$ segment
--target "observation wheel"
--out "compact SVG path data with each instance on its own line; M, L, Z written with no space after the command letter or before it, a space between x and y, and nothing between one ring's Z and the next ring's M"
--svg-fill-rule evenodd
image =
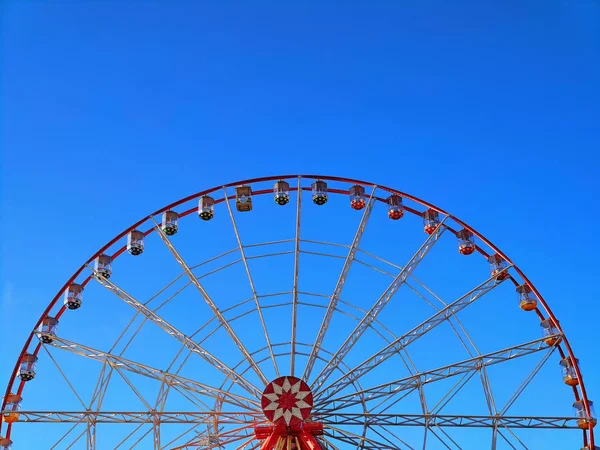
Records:
M364 181L323 176L287 175L231 183L194 194L150 214L111 240L77 270L45 308L24 345L2 400L0 449L71 449L234 449L238 450L439 449L594 448L595 417L578 361L558 321L538 291L509 257L464 222L435 206L403 192Z

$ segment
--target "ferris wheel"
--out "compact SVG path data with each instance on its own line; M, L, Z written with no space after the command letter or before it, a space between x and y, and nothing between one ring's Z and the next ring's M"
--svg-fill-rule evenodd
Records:
M437 449L597 448L594 442L596 419L583 380L579 363L560 324L539 292L509 257L467 224L440 208L401 191L365 181L314 175L285 175L230 183L191 195L148 215L111 240L78 269L46 306L23 347L3 397L0 449L18 448L63 449L234 449L238 450Z

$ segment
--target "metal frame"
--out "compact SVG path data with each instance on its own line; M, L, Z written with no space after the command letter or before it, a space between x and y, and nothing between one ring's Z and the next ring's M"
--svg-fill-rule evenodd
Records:
M374 187L364 211L353 241L350 247L341 272L321 325L303 375L303 379L309 379L319 352L333 316L336 307L343 290L348 275L367 225L374 205L376 187Z
M491 428L503 426L511 428L545 428L578 429L576 417L549 417L539 416L535 417L519 416L487 416L397 414L320 413L313 416L328 428L335 426L363 426L366 420L368 426L425 426L426 422L428 426L479 428ZM224 413L199 412L195 411L161 412L146 411L136 412L55 411L21 411L21 423L80 423L84 420L91 420L98 424L153 424L159 417L162 424L210 424L217 420L223 424L240 424L247 428L249 419L256 423L265 423L263 413L230 412Z
M300 253L301 209L302 199L301 178L298 178L297 202L296 217L295 239L294 258L294 268L293 289L292 293L293 297L292 307L291 328L291 334L290 349L291 353L290 360L290 373L293 377L295 374L296 345L298 294L299 264Z
M435 314L407 333L398 338L381 350L374 354L369 358L334 382L329 386L321 389L316 395L317 398L324 397L323 401L325 401L336 393L342 390L351 383L387 360L395 354L403 350L409 345L445 321L452 317L459 311L477 300L500 284L494 278L490 278ZM365 317L373 317L368 312Z
M236 380L239 385L259 399L261 391L255 386L239 375L213 355L153 311L144 305L108 279L97 273L93 268L89 267L94 273L94 277L99 283L137 311L145 316L156 324L170 335L174 337L216 369L222 372L225 376Z
M430 234L426 240L415 254L404 267L377 301L365 315L361 321L351 333L331 360L316 378L311 387L318 392L329 377L335 370L344 357L348 354L351 349L390 300L418 265L424 258L442 234L445 229L442 221L431 235Z
M395 193L402 197L426 208L431 208L444 216L444 221L455 223L459 226L472 232L491 251L487 251L481 246L477 247L477 251L484 256L493 253L500 255L508 263L511 270L514 274L510 277L515 284L514 276L520 277L526 285L530 287L538 301L539 307L535 312L540 319L549 318L556 326L562 338L562 342L556 349L562 358L567 356L574 360L572 349L557 320L540 294L520 270L511 260L480 234L455 217L436 207L409 195L396 190L359 181L333 177L288 175L283 176L263 178L231 183L222 187L225 193L225 198L215 200L216 204L223 202L227 204L238 243L238 249L241 254L241 259L235 262L241 262L245 265L249 280L252 287L256 309L242 314L247 314L256 310L262 315L259 301L254 288L247 261L244 251L230 206L227 200L226 188L242 184L252 184L281 179L298 178L298 187L289 191L298 191L296 236L294 240L295 246L294 252L296 264L294 269L293 304L295 308L302 303L298 301L298 259L301 252L300 245L300 217L301 191L311 189L302 185L303 180L321 179L329 181L357 184L374 188L353 242L349 247L344 266L335 290L329 299L329 304L317 338L313 344L309 355L309 364L304 373L306 379L310 376L314 363L322 346L322 342L328 328L333 311L337 311L337 307L344 284L352 263L356 258L356 254L359 250L358 246L375 200L385 202L385 198L379 198L374 195L377 188L388 193ZM444 321L456 321L469 342L470 340L455 314L470 303L462 297L456 301L440 309L423 324L402 336L396 337L383 349L326 387L324 387L325 382L332 373L338 370L342 360L365 331L373 326L380 311L396 292L402 284L407 284L412 290L416 291L407 280L414 278L412 272L423 258L429 249L438 239L444 230L449 230L452 234L457 232L449 225L445 224L439 226L434 234L430 236L424 245L394 279L392 283L375 304L365 315L355 329L356 333L348 337L343 345L334 355L331 361L316 378L314 386L322 389L318 396L320 403L330 402L351 401L344 396L335 398L334 396L358 381L362 375L378 365L380 361L376 363L377 358L388 358L394 355L401 355L401 351L406 351L406 345ZM227 390L204 386L205 392L193 380L186 380L175 374L147 367L108 352L104 353L75 343L69 343L73 346L69 350L86 357L102 361L104 365L94 394L88 408L90 414L95 412L101 414L102 402L107 390L112 374L116 371L135 392L135 386L128 382L127 378L122 369L131 370L137 373L145 372L146 375L161 381L161 392L155 406L158 414L169 414L164 408L169 390L178 388L184 390L192 402L198 401L196 395L206 395L206 390L210 390L213 394L210 398L215 398L218 404L233 402L233 397L238 404L244 404L248 407L254 403L249 399L241 400L236 398L230 391L232 382ZM209 353L199 344L162 319L157 313L128 294L111 282L96 275L87 277L81 284L86 285L92 277L128 304L140 315L144 317L142 325L148 320L153 321L169 334L179 340L182 345L182 350L186 349L189 353L181 365L180 369L191 354L196 353L211 365L221 371L227 379L236 381L235 385L240 385L253 396L259 396L260 390L248 382L233 369L226 366L213 355ZM493 403L493 398L485 370L486 365L495 364L503 361L505 357L502 353L521 356L543 349L540 340L487 355L478 355L469 360L442 368L416 374L412 387L421 390L424 383L433 381L435 377L443 377L479 372L484 386L485 393L490 409L490 417L503 417L503 413L510 407L510 401L502 410L499 416L494 415L495 407ZM154 226L144 234L157 231L177 261L196 288L213 311L216 319L216 327L209 335L219 328L224 328L243 354L244 360L249 366L246 370L252 369L264 383L266 379L260 368L260 362L253 359L252 354L236 336L229 324L232 319L226 319L223 314L212 301L192 271L191 267L186 264L159 227ZM167 206L138 222L120 234L101 249L76 272L50 303L40 318L34 329L54 308L66 288L77 279L98 255L106 252L133 229L139 228L155 216L166 210L173 209L206 194L215 192L220 188L213 188L193 195ZM510 432L509 428L520 428L518 424L527 418L507 418L508 422L485 422L484 418L470 418L466 416L450 416L436 415L442 422L431 422L428 418L433 416L429 414L423 414L424 420L419 426L424 426L426 436L428 430L438 438L430 427L435 427L443 433L442 426L453 426L445 423L459 423L458 427L465 423L469 423L473 426L485 426L494 429L500 437L508 441L499 428L504 427ZM86 421L86 430L77 439L87 433L87 447L91 449L95 448L96 434L96 417L89 415ZM574 397L578 400L582 400L585 408L589 414L589 404L583 378L577 365L575 371L580 382L579 386L573 388ZM532 428L542 428L549 423L554 427L558 422L552 418L531 418ZM163 421L157 421L154 415L153 430L154 448L160 448L160 425ZM382 398L368 394L370 387L353 393L360 396L362 404L366 401L370 402L376 398ZM25 385L20 382L18 389L14 389L15 376L18 366L16 366L7 387L7 393L11 390L15 390L20 394ZM539 369L540 365L529 374L515 394L516 397L531 381ZM583 433L584 445L594 445L594 436L593 429L591 428ZM379 425L391 425L388 421L389 417L394 417L395 422L409 421L413 419L407 416L402 420L396 415L384 416L382 411L378 416L387 419ZM267 347L276 369L275 352L267 333L266 327L263 320L263 326L268 343ZM344 435L346 440L357 439L359 444L362 448L369 448L368 439L363 432L363 437L350 437ZM296 355L296 337L293 331L291 342L291 354ZM55 347L67 349L68 345L60 338L56 338ZM28 338L21 354L28 352L34 332ZM347 191L331 188L329 194L347 194ZM270 194L272 190L254 190L253 195ZM116 258L124 251L124 247L120 247L112 256ZM65 310L63 306L53 315L59 318ZM195 207L180 214L181 218L195 211ZM418 210L405 206L406 211L415 214L419 214ZM39 343L32 353L37 355L42 347ZM137 393L141 400L149 407L151 406L141 394ZM324 444L331 448L336 448L331 442L324 440ZM425 374L429 375L427 380L417 379ZM476 361L480 362L478 367L468 365ZM366 429L368 425L365 419L360 423ZM289 370L294 371L294 356ZM10 437L11 425L4 434ZM394 395L387 395L384 400L393 399ZM292 318L292 327L295 331L295 318ZM439 410L445 405L442 404L433 408ZM451 397L456 391L451 391L446 395ZM236 303L236 308L247 302ZM426 412L426 405L423 397L423 408ZM407 358L410 363L410 358L407 353L403 358ZM350 420L349 416L345 415L343 420ZM208 321L202 328L206 327L212 321ZM551 352L547 352L545 363ZM569 428L563 425L555 428ZM364 419L369 415L360 414ZM459 330L455 329L455 333L459 336ZM60 367L56 363L58 370L62 373ZM333 432L329 430L329 438ZM76 395L75 387L71 386ZM321 254L326 257L332 255ZM0 431L4 425L0 424ZM2 408L6 407L3 401ZM389 389L391 384L386 385ZM378 407L384 406L379 403ZM539 423L535 421L540 419ZM479 423L483 425L474 425Z
M458 375L477 371L484 367L511 360L544 350L551 352L555 348L547 348L544 337L536 340L465 360L421 373L413 376L396 380L373 387L358 391L335 398L328 398L314 404L316 409L327 403L334 405L333 409L337 410L351 406L358 403L357 398L360 398L360 402L365 401L369 402L384 397L388 401L399 393L408 390L414 390L420 385L432 383L439 380Z

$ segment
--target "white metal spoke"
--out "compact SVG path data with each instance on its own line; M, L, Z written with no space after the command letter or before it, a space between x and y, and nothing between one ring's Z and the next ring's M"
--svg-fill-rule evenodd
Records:
M96 450L96 426L97 422L95 417L88 416L86 419L87 421L87 431L86 450Z
M153 409L141 394L137 388L135 386L117 365L115 365L114 368L118 374L119 374L134 393L138 398L144 405L148 410L152 410Z
M196 430L198 425L194 424L192 424L194 425L187 430L173 438L173 439L164 445L164 448L170 448L170 446L181 439L188 434Z
M360 403L364 400L369 401L384 397L390 398L405 390L416 389L419 383L427 384L454 376L479 370L483 367L501 363L541 351L550 351L545 343L546 337L526 343L476 357L453 364L420 373L415 375L344 395L337 398L329 398L315 402L315 410L323 410L325 404L335 405L336 410Z
M528 448L511 429L505 426L504 425L504 429L523 447L525 450L529 449ZM501 430L496 429L498 435L499 434L507 443L508 441L509 445L516 450L516 447L515 447L510 443L505 435L501 431Z
M367 450L398 450L397 447L386 444L351 432L340 428L334 427L330 424L327 424L327 427L324 431L324 435L342 442L356 446L356 448Z
M65 450L68 450L72 448L83 436L87 436L87 437L89 441L89 428L85 428L82 433L79 434L76 438ZM94 449L92 448L94 447L90 447L88 441L88 447L87 445L86 450Z
M317 440L321 446L324 450L340 450L340 449L322 436L318 437L317 436Z
M537 374L548 360L556 347L552 347L552 349L546 353L543 357L529 374L526 378L507 402L500 412L501 415L505 415L520 395L530 383Z
M519 450L503 435L505 434L501 433L498 429L498 433L510 447L514 450ZM492 447L493 450L495 450L496 443L494 440ZM495 432L494 435L496 434Z
M302 200L301 177L298 178L297 201L295 238L294 261L293 296L292 294L291 340L290 345L290 375L295 376L296 331L297 321L298 291L298 284L299 262L300 252L301 208Z
M51 450L52 450L56 449L58 445L72 433L82 422L85 418L83 416L80 421L75 423L50 449ZM83 432L85 433L87 430Z
M169 334L174 337L207 362L228 377L234 380L242 387L254 396L259 398L261 394L260 390L245 379L234 372L226 365L198 344L192 340L153 311L107 279L90 267L94 274L97 281L106 288L137 311L141 313Z
M133 445L129 447L129 450L131 450L135 448L142 440L152 432L152 429L148 429Z
M223 445L235 442L251 436L247 431L254 425L246 425L214 434L206 434L201 437L197 437L180 446L175 447L171 450L183 449L189 447L215 448L222 447Z
M462 449L458 443L441 427L435 427L451 442L455 445L458 450L462 450Z
M114 355L55 336L52 344L54 347L74 353L84 357L104 363L111 367L118 367L158 381L164 382L170 386L175 388L179 387L189 391L216 399L222 398L227 402L245 409L256 410L260 407L259 403L253 400L201 383L176 375Z
M461 310L474 302L499 285L495 278L490 278L484 282L442 309L437 312L407 333L399 337L378 352L325 388L316 395L316 398L323 398L324 400L334 395L362 376L388 359L439 325L453 316Z
M50 352L46 347L47 346L42 346L46 352L49 357L52 361L67 384L79 402L83 407L84 408L86 408L86 406L82 399L73 386L69 379L64 373L55 359Z
M456 313L459 311L454 311L452 317L448 317L447 321L460 341L470 357L474 357L473 350L479 357L481 354L477 347L467 332ZM481 381L489 411L491 415L495 415L497 412L489 378L488 379L486 368L482 367L480 374ZM412 278L432 296L438 301L446 307L449 306L445 302L423 283L412 274ZM414 292L435 309L438 310L438 308L416 289L409 285L409 286ZM464 334L464 339L461 333L461 331ZM471 346L467 345L467 341ZM457 323L458 327L453 322ZM443 430L440 431L445 434Z
M445 229L442 221L406 265L356 327L318 376L311 386L314 391L318 391L323 385L332 373L334 373L339 364L376 318L381 311L387 304L412 272L424 258L443 233Z
M449 450L454 450L433 430L431 426L428 425L424 428L427 430L442 444L445 448ZM438 426L438 430L442 430L439 428Z
M472 371L464 374L439 401L430 411L435 414L439 414L443 408L447 405L474 376L478 372Z
M368 202L364 210L362 217L347 255L342 269L319 330L303 375L303 380L308 380L310 376L327 332L338 302L341 295L352 264L355 260L356 253L365 230L374 205L376 187L374 187Z
M154 450L161 450L161 444L160 425L160 421L155 416L153 424L153 442Z
M170 240L163 231L160 225L153 219L157 232L175 259L183 269L191 282L196 288L212 311L215 316L243 355L248 361L254 371L266 385L268 381L264 374L258 366L253 360L248 351L231 326L198 279L176 249Z
M270 339L258 296L254 284L242 242L227 194L226 188L224 186L224 197L238 245L239 250L245 269L257 310L267 345L268 346L271 358L277 377L279 376L279 370ZM265 385L269 383L266 377L264 381Z
M128 440L136 433L142 428L143 428L145 424L141 423L136 427L124 438L116 445L114 450L116 450L125 445Z
M77 411L21 411L19 421L25 423L74 423L91 420L98 424L138 424L142 423L153 424L157 417L161 424L203 424L212 425L215 421L222 425L242 425L247 429L250 421L260 423L265 421L263 413L233 412L224 413L189 411L163 412L151 411Z
M400 426L411 427L423 427L428 426L474 428L485 428L504 427L516 429L577 429L577 417L529 416L499 416L440 415L430 414L372 414L331 412L331 413L314 415L317 419L323 423L325 427L330 428L341 426L363 426L366 422L369 426L392 427Z
M384 432L390 435L395 439L399 441L404 446L408 449L411 450L415 450L414 448L393 433L390 428L386 427L382 427L370 425L369 429L387 442L393 445L395 445L391 440L383 435L378 429L380 429Z

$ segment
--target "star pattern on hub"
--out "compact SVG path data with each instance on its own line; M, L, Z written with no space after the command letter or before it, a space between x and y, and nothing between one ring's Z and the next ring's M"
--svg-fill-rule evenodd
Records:
M298 378L288 376L276 379L267 386L263 394L262 401L262 408L267 418L273 423L284 423L288 427L306 420L309 415L313 405L313 396L307 384Z

